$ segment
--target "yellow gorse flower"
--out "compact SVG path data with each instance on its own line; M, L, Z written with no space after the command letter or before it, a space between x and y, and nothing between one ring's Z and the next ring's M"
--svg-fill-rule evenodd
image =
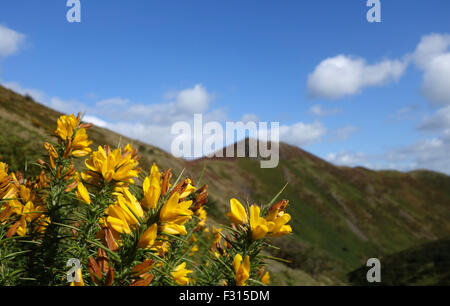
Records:
M120 182L134 183L133 178L138 176L140 169L137 169L138 162L133 159L131 146L127 146L122 154L122 149L118 148L112 151L107 146L105 151L100 145L97 151L93 152L90 157L90 159L86 159L85 164L88 170L92 171L85 174L83 178L88 180L93 178L99 179L95 176L101 176L106 182L110 182L113 180ZM94 172L94 176L90 175Z
M268 223L264 218L260 216L260 208L256 205L252 205L250 208L250 226L252 233L252 239L257 240L265 237L269 230Z
M291 217L288 213L283 213L282 215L274 219L274 221L268 223L269 227L269 231L268 235L272 237L277 237L282 236L288 234L292 232L292 229L290 225L285 225L290 221Z
M143 206L148 209L152 208L156 208L158 200L161 194L161 174L158 169L158 168L154 162L151 168L150 176L145 178L143 183L143 187L144 197L142 201Z
M188 208L192 205L192 201L183 201L179 202L180 196L179 192L174 192L167 201L162 207L160 212L161 230L169 234L179 234L186 235L187 233L183 223L192 218L193 212Z
M142 208L137 200L130 192L126 187L121 189L122 192L117 194L117 201L106 209L106 214L109 216L106 218L106 222L109 227L120 233L131 234L131 227L134 227L139 224L139 220L135 217L142 218L144 215Z
M191 179L187 178L185 181L186 185L187 184L183 191L180 195L180 199L183 199L190 195L192 193L196 191L196 188L190 184L192 183Z
M265 285L269 285L270 283L270 276L269 272L265 272L265 273L261 278L261 282L265 284Z
M76 118L73 114L69 115L70 116L64 115L60 116L57 121L57 128L55 132L56 135L63 140L67 140L71 139L78 124L79 124L80 118L80 113Z
M3 163L0 163L0 199L8 199L0 208L0 223L15 215L20 217L18 221L11 227L11 235L16 234L20 236L24 236L27 234L28 224L37 219L41 220L46 217L44 214L46 210L43 206L34 204L35 196L31 189L24 185L19 184L14 174L10 176L7 175L7 165ZM39 232L42 232L44 224L39 221L36 228Z
M231 211L226 214L230 219L233 223L242 225L248 223L248 217L246 212L243 206L237 199L233 198L230 201L230 210Z
M71 154L76 157L83 157L89 154L93 150L89 147L92 143L93 142L89 140L86 131L86 129L82 128L81 128L77 130L77 131L71 145Z
M157 235L157 225L156 223L147 228L147 229L143 234L138 243L138 245L140 248L144 248L144 249L152 247L156 239Z
M160 236L159 237L156 241L155 241L151 250L155 250L156 251L162 256L168 252L170 248L170 243L171 242L167 241L168 237L164 235Z
M60 116L57 121L57 130L56 128L55 133L62 141L66 142L67 146L64 156L69 156L70 154L76 157L82 157L87 155L93 150L89 147L93 142L89 140L85 128L79 128L80 118L81 114L79 113L77 117L72 114L68 116L66 115ZM53 155L56 152L50 152L48 148L46 147L50 155L54 158L58 157Z
M269 210L267 214L266 219L268 221L268 225L269 231L268 235L272 237L277 237L285 235L291 233L292 229L290 225L287 225L291 218L290 214L285 213L285 209L289 202L286 200L282 200L272 206Z
M246 286L245 282L249 279L250 273L250 261L249 256L246 256L244 260L242 262L242 257L240 254L236 254L233 261L233 268L234 268L236 284L239 286Z
M291 233L292 229L290 225L287 225L291 218L284 210L288 202L287 200L283 200L271 207L265 217L260 216L260 208L256 205L252 205L250 208L250 228L253 240L263 239L265 236L278 237ZM248 223L248 216L244 207L237 199L232 198L230 201L230 212L227 213L228 218L234 223L240 225L244 225Z
M0 199L9 199L15 197L16 192L17 194L17 189L15 185L11 183L13 179L12 177L8 175L8 167L6 163L0 162Z
M190 281L190 280L186 275L191 273L194 271L190 270L187 270L186 267L186 262L183 262L183 263L175 267L175 268L171 273L172 276L175 282L180 285L188 285Z

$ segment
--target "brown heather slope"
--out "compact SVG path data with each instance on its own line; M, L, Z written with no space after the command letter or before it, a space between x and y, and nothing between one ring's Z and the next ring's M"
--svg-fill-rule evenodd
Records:
M273 279L276 284L346 284L346 273L364 264L367 258L392 254L423 243L450 236L450 176L430 171L417 171L406 173L394 171L374 171L362 168L337 167L301 149L285 144L280 144L280 165L273 169L261 169L257 158L202 159L191 161L176 158L156 147L120 135L104 128L93 127L88 132L95 145L107 144L113 147L130 142L137 148L142 156L141 164L147 171L154 160L163 169L172 168L176 174L183 169L196 180L205 167L205 171L201 183L208 183L210 196L209 213L217 222L226 222L224 214L228 208L229 198L236 197L242 201L263 204L268 202L286 182L290 183L281 196L291 201L288 210L291 215L294 234L274 241L282 249L272 254L293 260L289 267L281 264L273 264ZM0 86L0 156L16 171L20 165L33 162L43 154L42 141L50 139L59 113ZM35 171L32 166L28 166L27 172Z

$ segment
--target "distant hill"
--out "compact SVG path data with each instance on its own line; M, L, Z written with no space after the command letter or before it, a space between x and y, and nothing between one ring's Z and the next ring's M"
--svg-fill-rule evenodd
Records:
M399 286L410 285L416 285L425 286L429 285L444 286L450 286L450 239L443 239L431 242L390 255L384 256L380 259L381 265L381 282L369 284L372 285L395 285ZM349 274L349 283L356 285L369 285L366 280L366 274L369 268L363 266Z
M181 160L154 146L122 136L105 128L93 127L88 132L95 145L108 144L112 147L129 142L136 146L142 156L141 165L148 171L152 162L156 161L161 168L172 168L176 174L183 169L196 180L205 166L205 171L201 183L208 183L210 196L209 213L215 221L226 221L224 214L228 209L230 197L234 197L254 203L267 203L282 187L285 183L289 183L282 196L290 201L288 210L292 217L293 234L273 242L283 248L279 251L270 251L275 255L293 260L291 265L274 265L273 281L277 284L347 284L347 274L365 263L368 258L392 254L431 241L450 236L450 176L430 171L415 171L407 173L392 171L374 171L359 167L353 168L335 166L299 148L280 143L280 162L277 168L261 170L258 158L204 158L192 161ZM28 174L36 170L30 164L43 155L42 141L50 139L49 134L54 131L58 112L0 86L0 158L11 165L11 169L24 171L23 166L26 161Z

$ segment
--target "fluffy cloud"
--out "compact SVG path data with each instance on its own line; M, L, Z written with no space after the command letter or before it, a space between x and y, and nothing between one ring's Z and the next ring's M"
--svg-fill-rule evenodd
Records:
M422 90L423 95L432 103L436 105L450 105L450 99L450 35L446 34L431 34L423 37L412 56L413 59L418 68L424 71Z
M354 152L344 151L343 152L335 153L331 153L326 156L326 159L331 162L338 165L353 166L359 166L363 165L370 168L373 166L368 162L368 158L367 155L361 152L353 153Z
M450 47L450 34L442 34L434 33L427 35L423 36L416 49L412 56L414 61L416 65L422 69L426 69L432 59L444 53L448 52L448 48Z
M107 127L108 125L109 124L105 121L97 117L88 115L86 115L82 118L84 122L91 123L97 126L102 127Z
M182 121L192 124L194 113L203 113L203 121L218 120L223 120L226 116L225 111L218 109L210 110L210 103L214 100L214 95L208 92L206 88L200 84L196 84L191 88L187 88L179 91L166 94L165 98L169 100L164 102L151 104L137 103L121 98L114 98L98 101L96 105L88 110L90 122L110 129L125 135L159 147L167 151L170 151L172 139L176 136L171 134L171 127L175 122Z
M341 55L323 60L308 77L307 85L308 91L308 95L313 98L318 98L337 99L346 96L357 94L365 87L378 86L397 80L402 76L407 66L407 61L391 60L385 60L372 65L367 64L364 58Z
M6 27L2 25L0 25L0 57L5 57L13 54L17 52L24 41L26 36L22 34Z
M287 143L294 145L301 146L305 146L310 144L321 140L323 136L327 133L327 128L320 122L316 121L313 123L309 124L301 122L298 122L291 125L280 125L279 130L280 136L280 140Z
M422 89L423 94L433 103L439 105L450 105L450 52L436 57L431 60L425 71L423 84Z
M365 58L340 55L323 60L308 77L307 86L309 97L316 98L336 99L356 94L362 91L365 87L380 86L390 82L399 80L400 78L411 61L415 64L417 68L423 71L423 81L421 90L423 95L432 103L436 105L450 105L450 34L434 34L424 35L412 54L406 55L404 60L391 60L387 59L375 64L367 64Z
M196 84L193 88L183 90L178 93L176 101L177 107L186 112L195 113L199 113L204 111L208 109L209 103L214 99L213 95L209 94L204 87L200 84Z
M118 122L108 122L106 126L107 128L129 137L133 139L137 139L149 144L156 146L163 149L168 152L170 152L173 137L171 134L171 125L166 125L150 124L139 122L122 121Z
M206 116L211 117L219 117L223 116L222 112L218 109L209 112L210 104L214 99L214 95L208 92L205 87L197 83L194 87L185 89L175 93L166 94L165 96L169 101L149 104L145 103L133 103L127 99L119 98L113 98L100 101L96 103L96 107L89 110L92 113L107 118L111 121L130 121L148 124L168 125L178 121L185 121L190 119L194 113L202 113Z

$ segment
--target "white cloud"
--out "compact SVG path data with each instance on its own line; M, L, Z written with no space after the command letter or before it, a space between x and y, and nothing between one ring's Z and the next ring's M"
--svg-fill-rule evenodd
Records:
M83 121L89 123L91 123L97 126L102 127L107 127L108 125L109 124L105 121L97 117L88 115L86 115L83 117Z
M449 129L450 127L450 105L437 110L436 112L433 116L429 117L425 117L423 121L419 127L420 130L429 131L441 131L444 129Z
M106 127L121 134L144 142L163 149L168 152L170 152L170 146L173 139L171 132L170 125L146 124L147 123L136 122L123 121L117 122L108 123Z
M209 104L213 99L213 95L209 94L204 87L200 84L196 84L193 88L183 90L178 93L176 101L177 106L182 110L192 113L199 113L204 111L209 108Z
M365 87L380 86L400 79L411 60L419 69L423 71L423 82L421 88L422 94L432 103L436 105L450 105L450 35L434 33L422 37L413 54L406 55L404 60L393 60L387 59L375 64L367 64L365 58L340 55L323 60L308 77L307 86L309 97L316 98L336 99L360 93Z
M423 95L432 103L436 105L450 105L450 35L446 34L431 34L429 35L423 36L415 51L412 55L414 61L418 68L424 71L422 90Z
M389 169L393 170L408 171L414 169L417 165L417 163L410 161L405 162L405 161L398 160L394 161L389 158L388 153L378 155L374 154L368 154L361 152L343 151L338 153L331 153L326 156L326 160L334 164L342 166L357 167L363 167L374 170L385 170Z
M416 65L417 65L422 69L426 69L432 59L442 54L447 52L450 45L450 34L442 34L434 33L427 35L423 36L416 49L412 56Z
M28 95L32 97L35 101L39 102L43 102L46 98L45 94L41 91L36 89L22 87L19 83L15 82L7 82L2 84L4 87L14 91L22 95Z
M192 110L185 109L190 102L197 110L203 109L203 122L215 121L223 122L227 120L226 110L218 108L209 110L209 104L213 99L214 95L208 92L204 87L199 84L170 95L176 100L167 102L154 104L133 104L130 100L119 98L114 98L98 101L94 107L89 107L75 100L63 100L57 97L47 97L43 92L32 89L23 88L17 83L8 83L10 88L22 94L30 94L38 101L50 107L66 113L87 112L83 120L101 127L106 127L124 135L159 147L170 152L171 141L176 136L171 134L171 125L178 121L186 121L192 124L193 119ZM323 124L317 121L309 124L300 122L290 125L280 125L280 140L295 145L304 146L321 140L327 131ZM259 118L253 114L245 114L241 120L245 122L251 121L258 122Z
M336 153L332 153L328 154L326 158L328 161L338 165L353 166L359 166L364 165L369 167L372 165L367 161L368 157L365 154L361 152L357 152L355 153L347 151L343 151L343 152Z
M398 148L388 150L380 154L367 154L360 152L357 153L345 151L337 153L331 153L327 155L326 159L331 162L339 165L354 166L362 166L376 170L383 169L394 169L403 171L407 171L419 169L426 169L435 171L445 173L450 175L450 143L450 129L445 130L437 137L419 140L409 145Z
M422 87L422 91L425 96L433 103L437 105L450 105L450 53L448 53L437 56L431 60L425 71L424 75L424 79Z
M342 112L342 110L336 108L332 109L325 109L320 105L314 105L309 109L309 113L310 113L317 116L326 116L338 114Z
M3 86L23 95L28 95L32 97L35 101L43 104L49 107L64 113L79 112L87 111L88 107L82 103L75 100L63 100L58 97L49 97L42 91L36 89L23 87L23 86L16 82L7 82L2 84Z
M279 130L280 136L280 140L289 144L300 146L305 146L310 144L316 142L320 141L327 131L326 127L320 122L316 121L313 123L309 124L301 122L298 122L291 125L280 125Z
M440 136L418 141L408 146L393 151L389 153L389 157L395 160L401 160L402 163L408 163L412 165L414 169L428 169L449 174L450 174L450 129L443 131Z
M105 127L132 138L137 139L169 151L172 140L176 135L171 135L171 127L175 122L180 121L193 122L193 113L203 113L203 121L218 120L224 120L226 117L225 111L221 109L217 109L209 110L210 104L214 99L214 95L208 92L206 88L201 84L197 84L190 88L184 89L177 92L173 91L164 95L165 99L170 99L171 101L149 104L137 103L121 98L113 98L100 101L96 103L96 107L88 110L90 115L92 116Z
M6 27L2 25L0 25L0 57L5 57L13 54L17 52L24 41L26 36L22 34Z
M337 99L346 96L357 94L365 87L380 86L390 82L399 80L408 65L407 61L391 60L385 60L369 66L363 58L342 55L323 60L308 77L307 85L309 97L318 98Z
M10 82L2 85L23 95L29 94L34 100L59 111L66 113L72 113L85 112L84 121L89 122L101 127L106 127L131 138L140 140L159 147L170 152L170 145L174 137L171 133L171 125L178 121L192 122L194 112L203 114L203 121L225 121L227 117L225 109L218 108L209 110L209 104L214 100L214 95L208 92L205 87L200 84L195 85L194 87L171 93L172 101L153 104L132 103L130 100L116 97L97 101L94 106L88 106L76 100L64 100L58 97L48 97L44 92L34 89L26 88L15 82ZM188 109L188 105L192 105L192 109ZM166 94L166 98L170 96Z
M95 113L112 121L131 121L149 124L169 125L175 122L188 120L193 117L193 113L202 113L206 117L223 117L223 112L219 109L209 111L210 103L214 100L214 95L209 93L203 85L197 84L193 87L182 90L177 93L171 91L170 95L166 94L165 98L171 97L172 100L165 102L148 104L146 103L133 103L127 99L119 98L108 99L100 101L96 104L96 108L92 108L90 112Z

